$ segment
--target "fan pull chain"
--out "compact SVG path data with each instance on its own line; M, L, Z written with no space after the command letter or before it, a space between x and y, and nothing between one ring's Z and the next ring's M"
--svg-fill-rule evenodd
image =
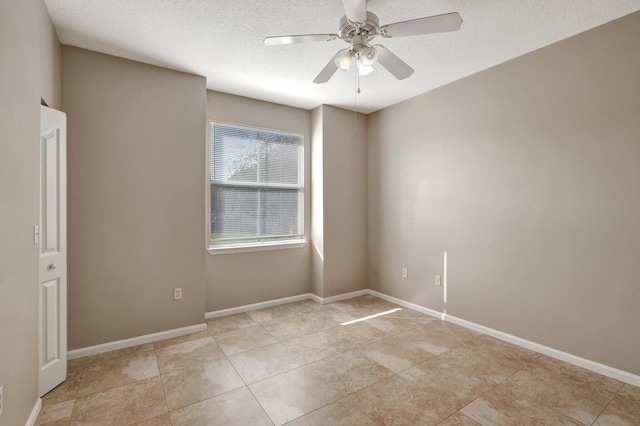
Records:
M357 126L357 95L361 92L360 87L360 80L359 76L360 72L360 62L356 57L356 70L355 83L356 89L354 93L354 132L358 131Z

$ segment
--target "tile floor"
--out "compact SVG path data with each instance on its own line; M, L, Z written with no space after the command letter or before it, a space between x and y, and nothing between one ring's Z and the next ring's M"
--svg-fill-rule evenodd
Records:
M208 331L70 361L68 380L45 396L37 425L72 425L95 424L132 425L390 425L640 425L640 389L620 382L370 296L365 296L323 306L309 300L208 320Z

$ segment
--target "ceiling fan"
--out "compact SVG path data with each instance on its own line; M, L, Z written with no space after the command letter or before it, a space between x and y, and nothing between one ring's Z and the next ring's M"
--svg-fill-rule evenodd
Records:
M277 36L268 37L263 41L267 45L282 45L306 42L343 40L350 44L348 48L340 50L314 79L314 83L326 83L338 69L347 71L355 59L358 66L369 67L377 62L399 80L404 79L413 74L414 70L390 51L381 45L370 43L376 37L391 38L445 32L457 31L463 23L460 15L456 12L404 21L381 26L376 15L366 10L366 0L342 0L346 14L340 21L338 34L316 34Z

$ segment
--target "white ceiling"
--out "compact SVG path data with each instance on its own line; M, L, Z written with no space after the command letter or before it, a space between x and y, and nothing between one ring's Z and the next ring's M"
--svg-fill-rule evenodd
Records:
M208 89L309 109L324 103L353 109L355 94L355 66L347 73L338 71L328 83L318 85L311 82L334 54L348 45L342 40L279 46L264 46L263 40L265 36L317 33L338 33L338 21L345 14L340 0L45 0L61 43L205 76ZM411 19L456 11L465 20L458 32L393 39L376 38L375 42L384 45L417 71L407 79L399 81L382 68L361 79L362 94L357 95L357 109L366 113L375 111L610 21L640 9L640 0L368 0L368 10L378 15L381 25Z

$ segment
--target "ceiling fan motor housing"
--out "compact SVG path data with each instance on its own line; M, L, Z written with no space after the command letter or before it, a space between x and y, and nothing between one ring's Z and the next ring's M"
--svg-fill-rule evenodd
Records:
M340 22L339 38L349 41L353 37L357 35L366 35L367 38L372 38L378 35L379 23L378 17L374 13L367 11L367 20L363 23L356 23L350 22L346 16L343 16Z

